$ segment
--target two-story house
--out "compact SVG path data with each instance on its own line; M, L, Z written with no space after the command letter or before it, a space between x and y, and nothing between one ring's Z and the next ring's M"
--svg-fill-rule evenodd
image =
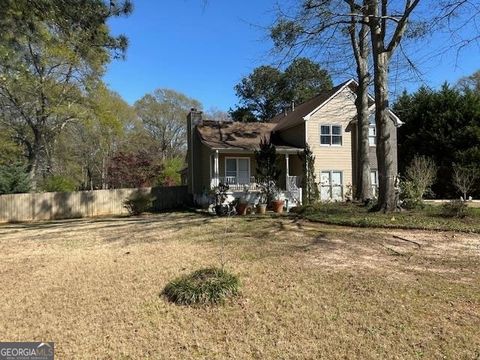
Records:
M357 147L355 93L356 81L349 80L285 112L278 115L269 122L258 123L223 122L202 120L201 113L193 109L188 116L188 165L187 182L189 191L199 203L203 195L221 182L228 184L233 192L241 192L247 185L252 194L256 191L255 172L256 167L254 153L263 137L271 138L277 149L278 163L283 172L278 186L284 190L284 196L291 204L298 203L301 198L301 179L303 175L302 161L300 155L307 143L315 156L315 171L319 185L321 201L343 200L355 185L357 174L356 162ZM375 192L378 182L376 151L376 132L374 118L374 103L371 97L371 122L369 136L372 186ZM397 162L396 145L397 129L402 123L394 113L390 112L391 121L395 124L391 137L395 144L394 149L395 168Z

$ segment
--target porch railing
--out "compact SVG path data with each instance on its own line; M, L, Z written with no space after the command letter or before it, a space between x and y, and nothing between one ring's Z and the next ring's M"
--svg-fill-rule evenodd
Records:
M298 189L302 187L302 176L287 176L286 190L294 190Z
M224 177L219 177L217 181L214 180L213 186L215 186L221 183L228 185L230 190L237 191L244 191L245 189L254 190L258 190L258 186L256 182L255 177L245 178L241 178L234 176L228 176ZM215 182L219 182L216 185Z
M254 176L248 178L241 178L234 176L225 176L212 179L211 184L212 188L219 185L220 183L227 184L230 190L235 191L244 191L247 187L249 191L261 190L258 185ZM302 186L302 176L287 176L286 183L286 190L293 191L300 189Z

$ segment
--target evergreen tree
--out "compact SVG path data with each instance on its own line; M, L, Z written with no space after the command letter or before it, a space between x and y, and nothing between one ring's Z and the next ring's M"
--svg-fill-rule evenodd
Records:
M453 182L453 165L480 167L480 94L470 91L463 92L444 84L440 90L434 91L423 87L413 94L404 93L397 101L393 109L405 123L398 131L399 168L400 173L404 173L406 168L416 155L422 155L432 158L438 167L438 177L431 189L438 198L456 198L458 194ZM472 192L473 196L480 196L480 190L477 185L476 191Z
M230 113L234 121L255 121L255 119L262 121L268 121L279 113L285 108L291 106L292 101L298 104L302 103L316 95L323 90L328 90L332 88L332 83L331 78L327 71L321 68L319 64L305 58L296 59L283 71L271 66L262 66L255 68L251 74L243 78L240 83L235 86L236 95L240 98L241 105L230 111Z
M319 192L318 185L316 181L315 168L315 157L312 152L308 144L307 145L304 151L301 155L303 170L302 189L303 187L302 201L304 205L313 204L319 200Z
M257 181L262 188L262 191L266 197L267 205L274 199L275 193L277 190L278 180L282 171L277 167L276 156L276 148L270 139L264 137L260 143L260 149L255 151Z
M17 165L8 165L0 166L0 195L4 194L25 193L30 191L30 182L28 174L24 165L15 164Z

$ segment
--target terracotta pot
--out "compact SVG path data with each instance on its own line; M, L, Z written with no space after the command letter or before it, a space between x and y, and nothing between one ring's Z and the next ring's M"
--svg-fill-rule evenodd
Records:
M257 214L265 214L266 212L267 204L258 204L257 207Z
M283 211L284 201L282 200L275 200L271 203L273 211L276 213L282 213Z
M248 204L246 203L238 203L236 207L237 213L239 215L246 215Z

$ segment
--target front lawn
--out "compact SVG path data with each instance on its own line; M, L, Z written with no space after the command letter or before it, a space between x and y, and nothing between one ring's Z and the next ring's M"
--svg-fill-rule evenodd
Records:
M64 221L36 224L0 226L0 281L1 285L0 326L1 341L55 341L56 358L63 359L319 359L477 359L480 355L480 237L476 234L386 229L369 229L331 226L283 216L218 218L186 213L174 213L127 218ZM240 278L240 293L222 305L204 307L175 305L160 294L168 282L198 269L219 266L221 258L225 260L227 270ZM223 240L225 251L221 257Z
M353 203L320 203L313 206L307 206L299 209L299 215L311 221L340 225L345 225L359 227L373 227L390 228L413 229L436 230L445 230L480 233L480 208L469 208L469 215L463 218L445 217L442 212L442 207L439 205L426 205L424 209L404 211L391 214L386 214L375 212L369 212L367 208Z

